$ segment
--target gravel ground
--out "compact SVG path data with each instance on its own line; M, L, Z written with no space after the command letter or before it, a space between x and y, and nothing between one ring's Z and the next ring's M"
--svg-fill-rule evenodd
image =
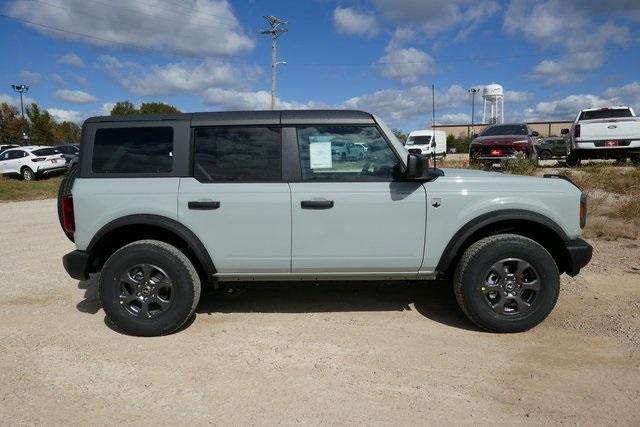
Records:
M96 279L79 283L67 277L59 258L74 248L58 228L54 200L0 204L0 268L0 418L5 425L36 424L59 425L82 424L222 424L226 425L323 424L407 425L412 424L544 424L548 423L640 425L640 245L637 241L595 242L595 261L578 278L563 277L561 297L555 311L542 325L524 334L500 335L479 332L461 315L447 283L419 285L337 285L250 289L234 298L205 291L194 320L183 330L171 336L144 339L122 335L109 326L96 298Z

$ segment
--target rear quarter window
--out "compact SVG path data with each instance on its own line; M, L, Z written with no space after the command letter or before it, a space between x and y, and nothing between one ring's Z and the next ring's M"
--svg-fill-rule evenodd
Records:
M105 128L96 130L93 149L92 169L94 173L117 173L134 174L170 173L173 169L173 127L128 127L126 128Z

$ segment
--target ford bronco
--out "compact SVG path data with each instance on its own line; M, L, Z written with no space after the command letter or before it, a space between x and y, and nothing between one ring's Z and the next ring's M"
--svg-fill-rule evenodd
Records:
M450 279L460 307L477 326L496 332L522 332L540 323L552 311L559 294L559 275L575 275L589 262L593 248L579 237L586 221L586 198L574 184L560 176L536 178L470 170L428 168L425 157L409 153L380 119L362 111L284 111L216 112L171 115L91 118L84 121L79 165L62 182L59 194L59 212L62 229L78 248L62 258L68 275L82 281L99 272L99 296L107 317L126 333L144 336L166 335L180 328L193 314L200 296L201 284L235 281L373 281ZM363 156L346 159L332 155L334 139L364 146Z

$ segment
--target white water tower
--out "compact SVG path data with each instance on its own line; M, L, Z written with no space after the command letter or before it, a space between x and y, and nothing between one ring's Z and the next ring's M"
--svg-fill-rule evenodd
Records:
M483 123L504 123L504 95L503 86L493 83L484 87L483 92Z

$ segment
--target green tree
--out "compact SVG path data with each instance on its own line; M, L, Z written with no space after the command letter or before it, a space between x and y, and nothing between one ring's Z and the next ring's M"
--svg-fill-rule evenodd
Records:
M133 104L129 101L121 101L116 103L112 109L110 114L111 116L126 115L139 114L139 112Z
M22 134L25 129L26 131L26 122L19 115L17 109L7 103L0 103L0 144L20 144L23 140Z
M76 123L65 121L57 125L57 132L59 135L59 142L63 144L79 144L81 136L81 128Z
M26 113L29 119L28 133L31 144L36 145L50 145L59 140L59 135L56 128L56 123L50 114L45 109L44 111L39 108L37 104L33 103L26 108Z
M173 106L162 102L153 102L149 103L142 103L142 104L139 110L139 114L165 114L180 113L180 110Z

